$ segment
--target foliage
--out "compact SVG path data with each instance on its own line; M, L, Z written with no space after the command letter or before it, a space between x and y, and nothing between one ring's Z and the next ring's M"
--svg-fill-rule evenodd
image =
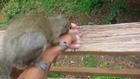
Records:
M91 5L95 2L93 1L98 1L96 0L77 0L76 4L77 6L77 10L84 12L90 12L92 10L93 6Z
M14 16L20 12L20 8L19 4L15 3L9 5L7 4L5 4L6 7L2 9L2 10L4 14L3 16L7 17L6 18L6 19L1 21L0 24L3 23L8 23L11 18L13 18L13 16Z
M4 1L0 1L0 8L2 8L6 2Z
M107 15L106 24L109 24L116 23L116 19L119 13L125 12L126 10L126 3L123 2L123 0L116 0L114 4L114 0L2 0L0 4L0 7L2 7L1 12L6 16L6 20L5 20L1 22L0 23L3 23L4 24L9 22L15 15L25 13L30 13L30 12L35 10L39 8L36 7L39 7L40 11L39 9L38 13L43 12L47 12L47 14L52 14L52 12L56 12L64 10L68 11L68 14L73 15L75 15L75 13L80 12L86 13L85 12L89 13L94 10L96 11L100 9L102 7L108 4L108 3L112 3L113 4L108 16Z
M123 12L124 14L126 11L126 5L127 7L126 2L125 4L123 0L117 0L112 6L112 7L106 20L106 24L113 24L117 22L116 17L117 19L118 14Z
M120 77L116 77L106 76L95 76L91 78L94 79L132 79L130 78Z
M10 5L7 4L7 7L3 9L3 10L5 14L8 18L9 19L14 18L12 17L19 13L21 9L20 10L20 5L18 3L14 3Z
M94 10L98 10L99 9L104 5L106 5L104 4L108 2L105 0L93 0L92 7Z
M54 66L59 66L60 65L59 62L57 62L52 65Z
M120 77L108 76L93 76L92 79L130 79L132 78ZM100 63L99 68L104 68L108 66L107 62L105 62L101 64ZM122 67L120 66L114 66L113 69L122 69Z
M88 56L83 58L83 60L84 66L89 67L96 67L97 63L95 59L92 55L90 55Z
M65 75L61 74L49 74L48 77L51 78L65 78ZM60 65L59 62L57 62L52 65L54 66L59 66Z
M42 6L43 5L44 8L46 8L50 9L54 7L59 7L63 5L61 5L63 1L61 0L39 0L39 2Z
M51 78L65 78L65 76L61 74L49 74L48 77Z
M6 19L0 22L1 25L2 23L5 24L7 24L9 21L10 20L16 15L20 13L25 12L27 10L31 10L35 8L35 2L30 0L21 0L23 1L19 0L12 0L10 1L9 2L7 1L8 2L2 1L2 3L5 3L3 5L1 4L3 7L1 10L1 11L4 15L6 18Z
M96 9L96 10L103 6L105 0L11 0L9 1L5 0L7 1L2 1L0 4L0 6L5 6L2 8L2 12L4 13L8 20L9 20L15 16L16 14L23 13L27 11L30 12L30 10L34 10L36 7L35 5L39 6L44 8L44 12L46 10L51 13L50 11L54 11L53 9L69 10L69 12L73 14L73 13L77 11L78 12L90 12L94 9ZM37 4L39 3L40 5Z
M107 62L103 62L105 63L99 65L99 68L103 68L107 67L108 63L107 65Z

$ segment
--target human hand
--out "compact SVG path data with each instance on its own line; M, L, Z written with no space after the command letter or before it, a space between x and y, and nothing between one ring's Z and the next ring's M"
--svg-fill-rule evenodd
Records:
M73 39L75 39L73 42L71 42L69 46L68 45L69 49L76 49L80 47L81 45L81 43L80 38L78 34L79 32L76 25L77 24L71 23L71 28L68 33L71 35ZM60 54L58 55L57 55L53 61L53 62L57 62L61 57L61 54ZM59 38L64 39L66 38L66 36L62 36ZM75 38L76 35L76 39Z
M70 28L69 33L65 34L61 36L60 35L60 40L65 40L65 42L67 42L68 47L71 49L75 49L79 48L81 43L80 38L78 35L78 31L76 27L76 24L72 23L71 24L71 30ZM53 62L51 63L57 62L60 58L63 51L61 50L60 49L61 49L59 45L59 48L56 46L50 46L49 48L48 46L44 53L42 59L43 57L43 61L44 60L47 62Z
M80 38L78 34L79 32L76 25L77 24L71 23L71 29L69 31L70 34L75 34L77 39L76 41L72 42L70 46L68 47L71 49L76 49L80 47L81 45L81 43Z

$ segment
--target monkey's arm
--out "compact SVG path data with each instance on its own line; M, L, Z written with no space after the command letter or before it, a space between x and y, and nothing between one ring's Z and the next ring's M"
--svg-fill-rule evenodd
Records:
M48 72L41 72L37 69L39 68L34 67L30 67L32 68L29 68L23 71L23 74L22 72L18 79L44 79L42 78L46 79L46 77L48 74ZM50 46L52 47L48 47L43 54L42 59L42 61L48 62L52 62L52 64L54 60L55 62L56 57L62 53L63 52L60 47L61 46ZM68 46L70 46L71 43L76 40L76 37L71 38L73 37L69 34L66 34L62 36L61 35L60 40L65 40Z
M53 35L53 39L51 43L51 44L56 46L60 46L62 50L66 50L68 47L66 42L61 40L59 40L60 33L58 32L54 32Z
M66 50L68 47L66 42L65 41L61 41L58 39L54 39L54 42L53 40L52 45L59 46L60 46L62 50Z
M68 47L66 42L61 40L59 40L59 38L61 35L60 36L62 28L60 27L53 27L51 30L51 34L52 34L50 43L52 44L50 45L59 46L60 46L62 50L66 50ZM54 28L56 29L53 29Z

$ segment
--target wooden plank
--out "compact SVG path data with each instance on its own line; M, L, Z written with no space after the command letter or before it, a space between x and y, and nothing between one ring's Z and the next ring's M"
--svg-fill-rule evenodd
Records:
M132 55L140 56L140 51L117 51L119 52L115 51L67 51L62 54L64 55L122 55L120 56L129 55L127 56Z
M82 44L82 46L78 49L76 50L79 51L108 51L106 52L111 51L121 52L136 51L140 51L140 22L136 23L125 23L121 24L105 25L98 25L90 26L86 25L88 26L79 27L80 33Z
M133 77L140 78L140 69L117 69L103 68L96 68L82 67L51 67L49 74L50 73L64 74L79 75L84 75L99 76L113 76L128 77ZM22 70L18 70L14 68L14 70L13 70L11 75L12 77L12 79L16 79L22 72Z
M140 22L135 22L137 23L123 23L119 24L103 25L91 25L79 26L78 28L80 32L81 33L79 33L81 37L82 45L78 50L77 48L77 51L81 51L85 52L90 51L95 51L90 53L99 52L105 52L102 54L109 52L118 52L126 54L126 52L131 53L129 52L133 52L136 56L140 50ZM0 31L0 50L1 52L1 47L2 43L3 35L5 32L6 31Z
M136 77L140 78L140 69L116 69L102 68L94 68L80 67L51 67L50 72L51 73L67 74L76 75L85 75L100 76L113 76L128 77Z

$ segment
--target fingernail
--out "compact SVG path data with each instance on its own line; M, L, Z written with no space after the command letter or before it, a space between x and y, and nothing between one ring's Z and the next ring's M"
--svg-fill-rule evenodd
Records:
M77 34L76 37L78 41L80 38Z
M75 23L71 23L72 26L75 26Z
M71 23L72 28L75 28L76 26L76 24L75 23Z

